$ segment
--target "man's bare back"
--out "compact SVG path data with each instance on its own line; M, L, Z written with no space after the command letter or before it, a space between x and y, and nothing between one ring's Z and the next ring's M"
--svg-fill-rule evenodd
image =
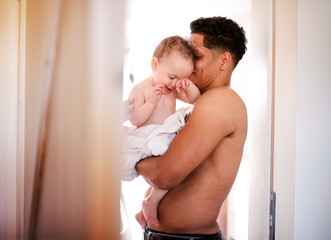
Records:
M161 202L158 210L159 226L152 229L169 233L187 233L212 234L218 231L219 227L216 220L221 206L227 195L234 181L239 167L247 131L247 122L245 105L237 94L228 87L218 87L205 92L198 100L192 113L186 125L176 137L170 146L168 153L155 169L169 169L169 173L160 172L158 178L151 176L152 182L165 189L171 189ZM137 170L149 179L148 173L140 172L139 164ZM176 151L176 148L181 149L181 153ZM190 138L190 142L182 141ZM199 151L192 151L192 149L199 149ZM154 159L146 159L155 162ZM141 164L142 169L145 160ZM209 156L205 155L211 152Z

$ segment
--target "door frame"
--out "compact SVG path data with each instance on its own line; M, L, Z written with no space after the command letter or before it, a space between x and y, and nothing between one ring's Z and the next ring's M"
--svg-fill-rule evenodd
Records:
M250 194L249 217L249 239L269 239L270 203L270 194L273 190L276 194L275 225L275 239L294 239L294 194L296 135L296 88L297 68L296 64L297 48L297 0L270 0L266 1L252 0L252 38L254 55L252 54L253 69L255 69L257 76L266 79L267 86L263 85L263 91L267 91L266 105L256 100L262 96L252 96L255 103L265 111L256 123L265 133L265 139L255 140L250 144L262 144L261 152L253 151L259 147L254 146L250 156ZM267 64L267 73L262 70L259 55ZM255 128L250 129L255 135ZM252 79L256 79L253 73Z
M275 239L294 239L294 206L295 174L296 142L296 97L297 65L297 10L298 0L273 0L273 18L274 34L273 38L274 44L273 63L273 140L272 163L273 161L271 188L277 195L276 205L275 232Z

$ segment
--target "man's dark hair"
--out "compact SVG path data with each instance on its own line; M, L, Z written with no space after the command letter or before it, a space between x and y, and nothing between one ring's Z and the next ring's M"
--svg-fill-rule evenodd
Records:
M246 51L246 46L247 40L245 36L245 32L243 28L238 25L237 23L232 20L225 17L210 17L206 18L200 18L192 21L190 25L191 33L195 33L200 34L204 36L204 46L210 49L214 49L219 50L224 52L227 51L231 53L233 61L235 67L242 58Z

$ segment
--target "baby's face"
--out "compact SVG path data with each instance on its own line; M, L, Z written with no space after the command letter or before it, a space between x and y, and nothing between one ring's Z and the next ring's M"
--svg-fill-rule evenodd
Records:
M164 85L167 92L171 93L174 89L174 85L176 81L187 78L190 76L193 70L193 62L189 59L185 58L179 53L175 52L158 60L157 66L153 72L153 79L156 85Z

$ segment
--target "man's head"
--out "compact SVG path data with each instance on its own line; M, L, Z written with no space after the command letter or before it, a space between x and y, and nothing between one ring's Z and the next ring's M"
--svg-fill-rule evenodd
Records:
M212 50L218 50L221 52L227 52L231 53L234 68L242 58L246 51L246 46L247 40L245 36L245 32L243 28L238 25L237 23L230 19L223 17L209 17L207 18L200 18L191 22L190 27L192 35L193 33L200 34L204 36L203 41L204 46Z

